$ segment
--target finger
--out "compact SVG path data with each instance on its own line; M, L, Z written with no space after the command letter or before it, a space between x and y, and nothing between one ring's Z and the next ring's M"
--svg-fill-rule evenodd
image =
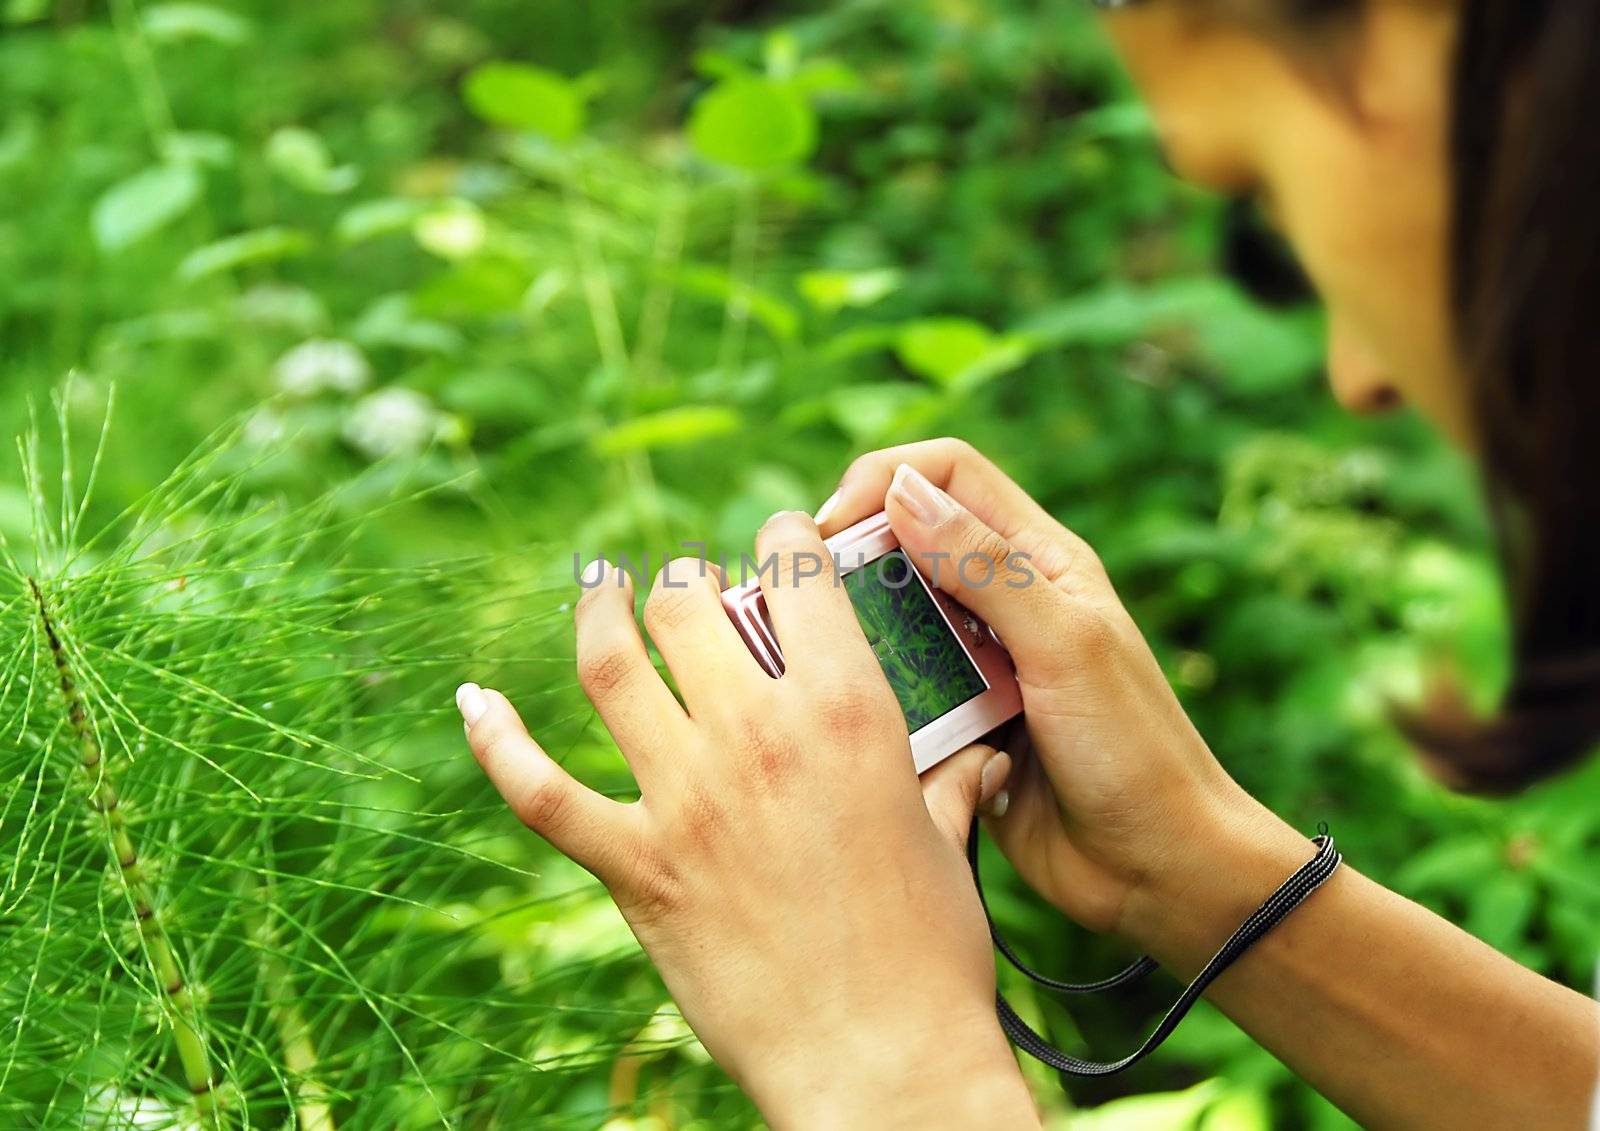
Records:
M758 534L756 544L759 578L769 615L783 653L786 670L804 679L822 672L844 681L884 678L870 650L846 588L839 582L836 564L811 518L800 512L782 512L769 519Z
M1098 631L1098 626L1089 624L1089 611L1051 583L1031 557L909 466L902 464L892 482L886 502L890 523L903 548L930 582L987 621L1001 637L1018 666L1019 674L1053 672L1060 666L1070 633ZM1083 643L1098 645L1099 639Z
M638 858L642 832L635 808L603 796L577 782L533 741L515 710L502 694L467 683L458 688L457 703L467 727L468 740L474 755L495 787L522 822L609 886L622 880L626 860Z
M1070 837L1061 836L1061 815L1058 800L1041 760L1031 755L1019 755L1015 760L1005 789L1009 802L1002 813L983 813L985 832L1030 888L1059 904L1076 891L1080 907L1086 885L1080 879L1092 876L1100 869L1075 847ZM1091 921L1114 922L1118 909L1113 905L1090 910ZM1049 852L1040 852L1039 846L1049 842Z
M585 588L575 611L577 672L580 684L628 762L642 788L646 788L655 752L679 749L689 726L683 709L651 662L635 619L632 580L628 573L598 559L585 569L583 579Z
M884 502L898 466L907 464L954 497L1001 535L1040 557L1059 555L1058 545L1079 541L995 464L962 439L942 438L898 446L865 454L853 462L842 477L837 492L819 509L817 521L825 537L884 509Z
M983 808L1003 816L1007 803L1006 782L1011 770L1011 756L988 745L975 744L942 761L922 775L921 782L924 801L936 826L958 849L965 850L973 814Z
M722 572L702 558L680 558L667 562L658 573L643 614L650 637L666 663L682 695L691 719L739 697L742 691L768 679L739 634L721 602Z

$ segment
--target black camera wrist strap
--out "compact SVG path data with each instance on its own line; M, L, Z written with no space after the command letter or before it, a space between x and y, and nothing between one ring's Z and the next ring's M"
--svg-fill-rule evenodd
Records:
M1213 981L1257 941L1295 910L1337 870L1343 859L1323 825L1312 842L1317 848L1315 856L1295 872L1233 933L1184 991L1138 1050L1114 1062L1095 1062L1074 1057L1058 1050L1022 1020L1002 994L997 992L997 1010L1002 1030L1017 1048L1059 1072L1081 1077L1101 1077L1119 1073L1154 1051L1173 1031ZM1006 961L1032 981L1049 990L1066 994L1094 994L1136 982L1159 966L1147 956L1111 977L1091 983L1070 983L1045 976L1026 965L1002 937L989 912L981 881L978 850L979 820L975 817L969 834L967 852L977 890L988 921L994 945Z

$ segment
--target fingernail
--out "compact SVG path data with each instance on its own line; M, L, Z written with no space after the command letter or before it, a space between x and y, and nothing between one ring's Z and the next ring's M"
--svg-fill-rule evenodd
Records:
M487 711L489 703L481 688L477 684L468 682L461 685L456 692L456 702L465 724L469 727L475 724Z
M799 519L814 526L817 521L807 512L799 510L781 510L771 515L763 525L763 528L771 527L792 517Z
M980 772L980 787L979 804L980 808L989 803L1000 793L1007 780L1011 766L1010 755L1004 751L996 751L987 758Z
M585 565L579 574L579 583L583 588L590 589L598 587L604 579L607 563L604 558L596 558Z
M814 520L819 526L826 522L837 507L840 499L841 492L836 490L821 506L815 513Z
M985 811L986 815L994 819L1003 818L1009 808L1009 790L1002 789L995 796Z
M890 491L916 520L927 525L938 525L953 513L953 505L949 497L908 464L902 464L897 467L891 486Z

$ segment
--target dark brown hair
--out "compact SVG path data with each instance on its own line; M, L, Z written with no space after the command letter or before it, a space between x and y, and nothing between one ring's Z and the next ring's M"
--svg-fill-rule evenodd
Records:
M1513 611L1512 674L1499 718L1487 725L1426 728L1422 737L1435 757L1463 786L1496 792L1514 789L1573 764L1600 740L1600 438L1600 216L1600 87L1600 0L1465 0L1457 50L1451 144L1455 201L1452 243L1452 302Z
M1462 0L1454 66L1450 152L1453 198L1451 238L1451 306L1513 618L1511 674L1497 718L1477 719L1449 694L1400 720L1442 778L1461 789L1490 793L1508 793L1567 768L1600 744L1600 381L1600 120L1600 0ZM1316 36L1359 19L1365 0L1257 0L1232 7Z

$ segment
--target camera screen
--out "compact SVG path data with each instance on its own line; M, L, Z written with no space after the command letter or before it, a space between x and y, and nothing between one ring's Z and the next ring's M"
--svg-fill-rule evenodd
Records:
M986 682L947 623L904 551L894 550L844 575L842 580L862 626L906 717L910 733L914 732L988 690Z

